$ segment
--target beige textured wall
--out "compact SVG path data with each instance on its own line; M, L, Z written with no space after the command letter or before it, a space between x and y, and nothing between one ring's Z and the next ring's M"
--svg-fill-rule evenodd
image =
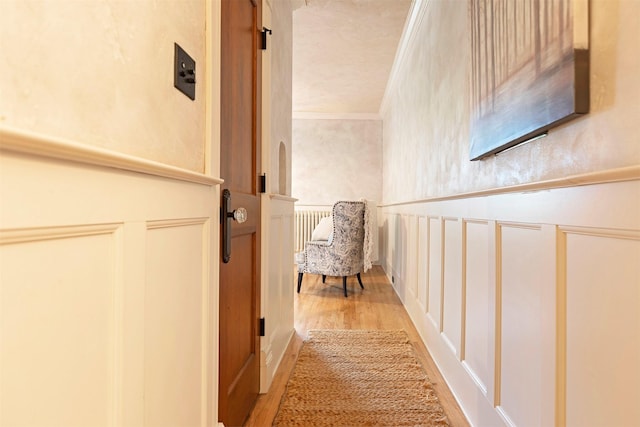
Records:
M63 0L2 0L0 6L0 67L3 71L0 80L0 124L116 151L200 172L204 170L205 106L204 76L205 68L205 2L201 0L161 1L144 0L128 1L106 0L79 1ZM174 42L180 44L196 61L197 81L196 100L192 101L173 87L173 68Z
M551 130L547 137L486 160L469 162L469 99L470 43L467 1L431 0L422 2L425 12L405 55L381 112L384 120L383 145L383 195L385 203L407 201L532 182L640 164L640 134L637 129L640 112L640 57L637 53L640 36L640 0L591 0L591 112L586 116Z
M271 192L280 193L278 175L281 166L285 168L286 172L285 195L291 195L292 138L292 47L293 43L292 38L292 8L290 0L272 0L272 24L273 32L268 41L271 52L271 133L271 177L267 180ZM280 165L279 160L279 151L280 141L285 145L286 165Z
M319 205L330 205L339 200L356 200L363 198L377 201L381 201L381 164L382 122L378 120L301 119L294 119L293 124L293 156L292 179L292 196L299 199L298 204Z

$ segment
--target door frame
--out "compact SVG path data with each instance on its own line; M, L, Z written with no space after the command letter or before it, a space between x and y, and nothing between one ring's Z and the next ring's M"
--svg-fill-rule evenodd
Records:
M221 0L205 1L205 18L206 22L205 39L205 74L200 80L204 80L206 97L205 102L205 161L203 166L205 175L220 177L220 117L221 109L220 102L221 72L220 68L221 50ZM214 423L218 423L219 413L218 403L219 397L219 301L220 238L220 209L221 185L212 188L213 193L212 197L215 222L216 226L211 226L211 259L209 276L212 284L209 299L210 309L210 333L208 337L212 355L211 374L207 386L211 402L207 406L207 418Z

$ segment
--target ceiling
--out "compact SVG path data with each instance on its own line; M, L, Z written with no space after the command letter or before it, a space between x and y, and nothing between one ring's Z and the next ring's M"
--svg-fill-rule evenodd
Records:
M293 16L293 113L348 114L378 114L398 45L412 0L304 0L301 7L295 10Z

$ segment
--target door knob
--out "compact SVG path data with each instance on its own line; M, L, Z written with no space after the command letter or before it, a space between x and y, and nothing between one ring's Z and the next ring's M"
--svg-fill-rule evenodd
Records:
M239 207L233 211L229 211L231 204L231 193L228 189L224 189L222 193L221 210L221 214L220 218L222 225L222 253L223 263L229 263L231 256L231 221L234 220L239 224L243 223L247 220L248 214L247 210L243 207Z
M242 207L238 208L232 212L228 212L227 215L232 218L239 223L244 223L247 219L247 214L248 216L246 209Z

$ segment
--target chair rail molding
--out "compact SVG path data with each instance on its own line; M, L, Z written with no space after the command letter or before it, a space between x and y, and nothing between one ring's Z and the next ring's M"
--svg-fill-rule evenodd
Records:
M20 153L97 166L112 168L141 173L211 186L223 183L222 179L206 175L185 169L97 147L90 146L77 142L8 127L0 127L0 150Z

